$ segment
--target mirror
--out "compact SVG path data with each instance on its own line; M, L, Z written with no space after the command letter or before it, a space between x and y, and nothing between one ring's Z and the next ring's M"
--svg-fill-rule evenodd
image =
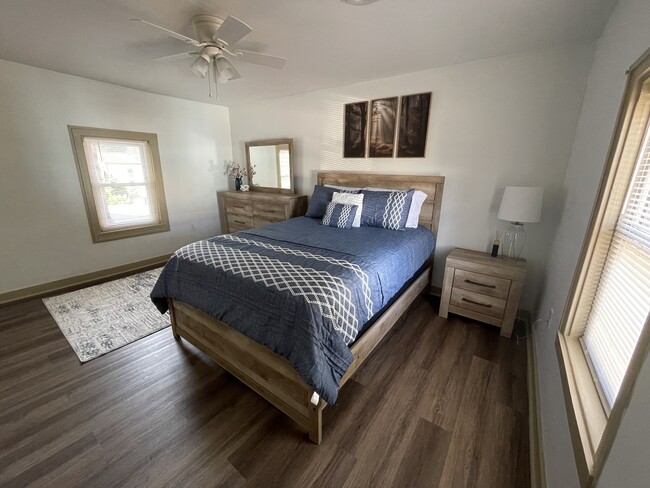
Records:
M289 193L294 193L293 174L293 139L274 139L276 140L252 141L245 143L250 189L254 191ZM252 167L254 174L250 171Z

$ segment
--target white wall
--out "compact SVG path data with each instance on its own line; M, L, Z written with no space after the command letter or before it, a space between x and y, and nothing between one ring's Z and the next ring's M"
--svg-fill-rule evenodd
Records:
M593 52L593 44L583 44L468 63L234 107L230 109L234 156L239 162L244 160L244 142L248 140L288 137L294 138L297 191L311 194L318 170L358 170L389 173L443 175L447 177L438 239L434 283L441 286L445 256L453 246L485 250L490 246L497 225L506 227L495 218L505 185L541 185L546 189L542 223L528 225L529 241L525 253L530 260L529 277L523 302L525 309L533 306L561 207L561 185L568 161ZM342 159L343 104L353 101L416 93L433 91L426 157L415 159Z
M215 191L228 187L223 171L224 160L232 158L228 108L156 95L0 60L0 293L141 260L168 253L189 242L220 232ZM67 128L67 124L157 133L171 230L163 233L97 244L92 243Z
M548 330L544 327L536 329L535 340L537 350L547 475L549 487L567 487L578 486L577 476L569 434L554 342L572 278L574 273L605 161L625 83L625 71L650 45L650 3L646 0L620 0L598 43L567 173L562 192L566 201L550 256L539 311L542 318L552 306L556 311ZM650 410L650 364L646 361L629 410L624 419L612 453L599 486L608 487L631 487L642 486L641 481L650 479L650 464L647 459L650 448L650 425L647 414Z

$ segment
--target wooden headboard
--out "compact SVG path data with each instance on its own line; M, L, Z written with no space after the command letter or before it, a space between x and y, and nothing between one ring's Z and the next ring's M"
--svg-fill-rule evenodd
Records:
M384 188L402 190L417 189L427 194L427 198L422 207L419 219L419 224L428 227L437 236L445 177L441 176L419 175L403 175L381 174L361 172L318 172L317 181L319 185L335 185L339 186Z

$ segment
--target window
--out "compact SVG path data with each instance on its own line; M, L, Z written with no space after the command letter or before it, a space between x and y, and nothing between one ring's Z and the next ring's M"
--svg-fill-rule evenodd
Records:
M168 231L169 227L157 143L157 136L154 134L69 126L69 128L90 227L93 242L102 242L110 240Z
M608 415L614 403L650 309L650 125L646 124L644 140L622 208L615 226L582 339L582 345L593 368L603 403Z
M629 401L636 377L650 342L650 327L648 323L650 311L650 50L630 70L625 93L603 177L558 337L558 349L568 414L580 478L583 486L592 486L597 479L620 423L622 413Z

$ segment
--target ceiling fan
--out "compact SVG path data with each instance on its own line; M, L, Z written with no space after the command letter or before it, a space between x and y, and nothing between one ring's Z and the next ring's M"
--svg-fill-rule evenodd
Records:
M203 14L192 17L192 22L197 40L142 19L129 19L158 29L170 36L191 45L199 50L155 58L156 61L170 60L190 56L196 56L190 67L193 73L202 78L208 78L210 94L212 97L212 86L211 75L214 79L215 87L217 83L224 83L242 77L232 64L231 59L278 69L282 69L286 63L286 59L261 53L237 49L233 51L231 46L235 44L252 31L247 24L232 16L223 19L216 16Z

